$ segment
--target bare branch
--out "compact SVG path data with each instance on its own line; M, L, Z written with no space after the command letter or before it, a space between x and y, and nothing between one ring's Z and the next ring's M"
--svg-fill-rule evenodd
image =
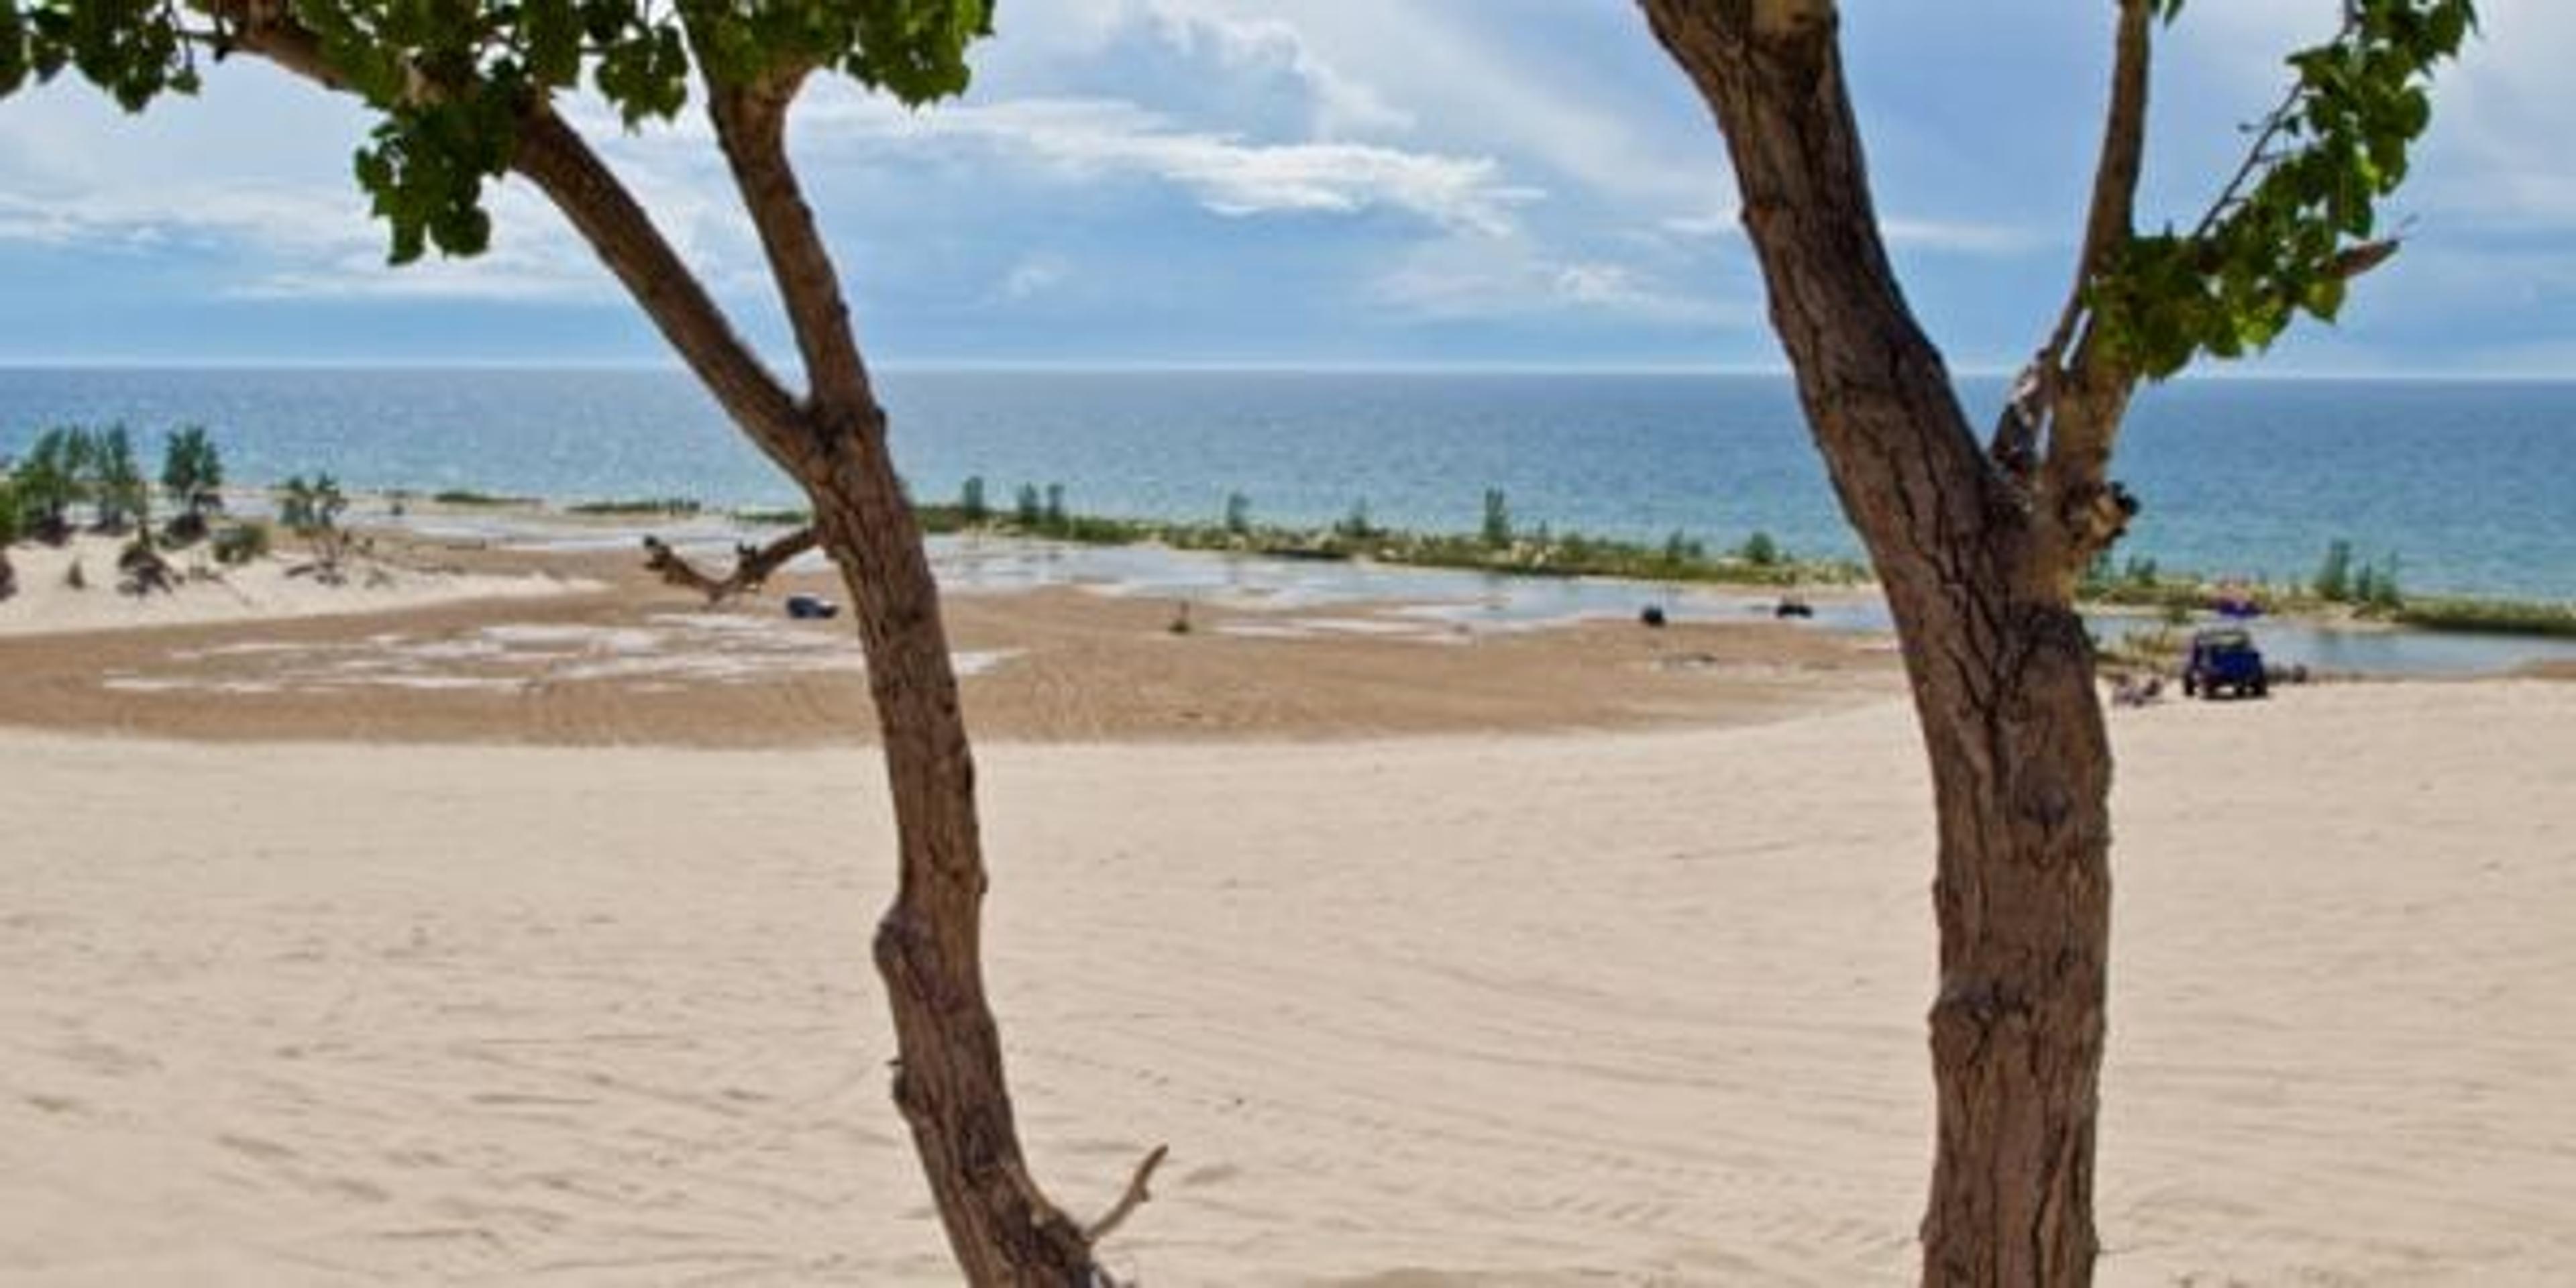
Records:
M1142 1159L1121 1196L1111 1208L1085 1230L1086 1241L1095 1246L1102 1242L1151 1197L1148 1187L1149 1179L1168 1155L1168 1145L1158 1145Z
M642 541L648 555L645 567L658 573L666 584L694 589L705 595L711 606L738 595L758 590L779 567L818 545L817 530L809 524L762 546L737 544L735 569L720 579L695 567L672 546L649 534Z

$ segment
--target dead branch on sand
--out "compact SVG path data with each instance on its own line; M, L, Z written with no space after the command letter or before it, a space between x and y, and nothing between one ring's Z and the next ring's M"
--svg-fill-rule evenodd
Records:
M815 529L807 525L759 547L745 542L736 546L736 565L729 575L717 579L693 565L672 546L649 534L642 540L648 555L645 567L659 574L665 583L694 589L705 595L711 607L735 596L758 590L777 569L819 543Z

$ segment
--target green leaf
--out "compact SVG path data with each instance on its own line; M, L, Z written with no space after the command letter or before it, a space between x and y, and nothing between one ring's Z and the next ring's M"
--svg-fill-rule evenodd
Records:
M2476 18L2470 0L2359 0L2337 39L2287 56L2295 90L2284 112L2269 123L2250 185L2233 193L2197 237L2135 236L2087 289L2097 337L2133 369L2152 379L2180 370L2198 353L2227 359L2267 347L2300 312L2331 322L2347 295L2347 275L2385 256L2369 252L2380 221L2379 202L2395 191L2408 172L2410 148L2430 124L2431 103L2425 87L2437 65L2451 57Z

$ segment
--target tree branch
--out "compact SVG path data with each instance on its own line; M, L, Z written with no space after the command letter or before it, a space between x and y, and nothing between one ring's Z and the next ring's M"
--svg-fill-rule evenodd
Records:
M809 477L815 445L803 436L795 399L738 336L722 311L623 184L586 143L544 100L531 98L520 110L511 168L536 184L559 208L729 414L767 454L797 477ZM209 10L226 26L232 47L255 55L326 89L347 92L350 79L333 64L317 36L295 20L282 0L215 0Z
M316 36L292 18L283 0L215 0L208 10L223 28L218 48L250 52L298 76L336 92L350 89L347 78L330 62Z
M750 84L710 86L708 112L740 195L753 220L797 342L814 400L842 416L872 422L879 417L837 272L785 150L784 134L788 109L804 78L792 67Z
M2245 157L2193 228L2189 239L2196 242L2207 235L2236 203L2247 182L2278 156L2269 150L2271 143L2283 133L2300 98L2302 85L2295 79L2285 92L2281 102L2264 117ZM2359 16L2346 4L2343 21L2332 43L2339 43L2352 35Z
M1150 1178L1168 1155L1168 1145L1158 1145L1142 1159L1121 1196L1111 1208L1084 1230L1086 1241L1095 1247L1102 1242L1151 1197L1148 1185Z
M2154 14L2151 0L2120 0L2111 93L2082 250L2068 300L2047 342L2033 360L2035 384L2029 403L2007 408L1996 446L2000 458L2008 426L2019 437L2019 460L2026 469L2043 431L2047 442L2034 496L2034 518L2040 534L2032 573L2070 593L2074 579L2095 553L2117 541L2137 507L2127 492L2108 480L2109 460L2137 378L2095 340L2089 294L2118 251L2134 234L2135 197L2143 164Z
M1823 0L1641 0L1651 28L1709 104L1729 148L1746 232L1762 268L1773 326L1796 374L1801 401L1844 506L1889 586L1934 590L1977 583L1985 574L1963 565L1994 550L1972 539L2005 517L1997 475L1957 399L1940 353L1918 325L1895 278L1876 220L1862 144L1839 57L1836 8ZM1900 622L1951 609L1906 602L1902 588L1892 594Z
M534 182L561 210L711 392L762 449L794 477L811 478L818 472L818 446L804 435L795 399L734 331L728 319L629 192L579 135L547 106L539 102L522 112L511 168Z
M2043 382L2051 381L2087 310L2088 287L2133 229L2135 196L2142 168L2148 98L2153 13L2149 0L2121 0L2110 101L2082 247L2079 253L2073 286L2057 323L2035 362L2041 368Z
M759 547L744 542L736 546L736 563L732 572L720 579L698 569L672 546L649 534L642 539L648 555L645 567L659 574L666 584L698 590L714 606L736 595L758 590L776 570L818 544L817 530L810 524Z

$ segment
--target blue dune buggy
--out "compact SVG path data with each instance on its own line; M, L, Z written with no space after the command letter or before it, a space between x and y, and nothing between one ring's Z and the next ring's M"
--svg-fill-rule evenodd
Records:
M2245 629L2228 627L2202 630L2194 634L2182 678L2185 695L2213 699L2223 690L2239 696L2265 697L2269 691L2264 659Z

